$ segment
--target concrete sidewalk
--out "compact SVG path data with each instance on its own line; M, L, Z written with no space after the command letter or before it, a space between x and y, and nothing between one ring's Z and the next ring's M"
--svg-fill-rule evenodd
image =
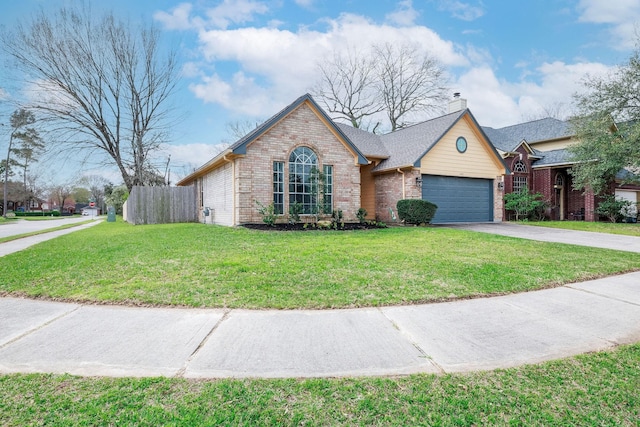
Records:
M0 257L20 251L38 243L96 225L104 220L96 219L91 222L62 230L47 232L33 236L21 238L2 243L0 243ZM54 221L46 221L49 227L42 227L38 228L28 227L31 231L24 231L24 227L20 229L12 228L9 234L3 227L10 227L4 225L0 230L5 232L3 237L16 235L36 231L43 231L49 228L54 228L71 222L57 223L53 225ZM73 223L87 221L89 218L74 218Z
M640 276L639 272L551 289L507 296L412 306L322 311L301 310L285 311L217 310L117 307L47 302L13 298L0 298L0 372L44 372L107 376L160 376L198 378L244 377L314 377L392 375L421 372L430 373L455 372L500 368L554 359L640 341Z
M474 223L454 224L440 225L444 227L457 228L472 231L501 235L532 240L570 244L640 253L640 237L629 236L595 232L588 232L562 229L540 226L532 226L505 222L500 223Z

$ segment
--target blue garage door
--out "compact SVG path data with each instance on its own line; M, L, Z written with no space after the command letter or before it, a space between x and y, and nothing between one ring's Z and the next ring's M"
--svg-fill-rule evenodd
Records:
M452 177L429 175L423 175L422 198L436 204L438 208L432 222L437 223L466 222L493 222L493 180L483 179Z

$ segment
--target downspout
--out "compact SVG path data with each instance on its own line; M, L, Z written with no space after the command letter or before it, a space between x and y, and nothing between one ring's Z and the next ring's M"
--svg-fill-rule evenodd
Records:
M399 168L397 168L397 172L401 174L402 176L402 199L406 199L405 180L405 173Z
M223 155L223 160L228 162L231 163L232 169L232 199L233 203L232 208L232 223L235 227L236 223L236 202L235 179L235 162L231 159L227 158L227 155Z

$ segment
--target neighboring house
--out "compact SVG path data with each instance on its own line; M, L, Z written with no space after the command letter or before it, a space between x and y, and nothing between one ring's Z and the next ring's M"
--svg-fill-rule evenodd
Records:
M301 204L305 221L312 214L314 202L313 169L320 171L324 174L324 202L332 210L342 210L346 221L355 221L358 208L366 208L369 217L385 221L393 221L397 201L406 198L423 198L438 204L434 223L501 221L503 216L502 191L504 177L509 171L501 156L466 106L466 101L457 97L451 102L449 114L384 135L377 135L334 122L318 105L309 94L301 97L178 183L179 186L197 186L199 217L202 222L230 225L262 222L256 201L264 205L273 204L280 221L286 221L290 206L296 201Z
M546 216L552 220L575 220L598 221L598 216L595 212L599 199L593 193L573 189L571 168L575 163L567 147L576 142L575 136L568 122L552 118L546 118L497 129L486 127L482 128L503 157L512 174L505 177L505 194L527 187L533 193L540 193L551 204ZM636 203L640 201L640 187L631 185L619 185L623 174L619 174L616 183L612 183L610 191L618 197L624 198ZM506 219L511 219L508 214Z

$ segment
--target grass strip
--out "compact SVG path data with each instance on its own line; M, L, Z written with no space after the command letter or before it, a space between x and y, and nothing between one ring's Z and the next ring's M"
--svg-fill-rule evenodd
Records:
M67 229L82 225L93 221L91 220L70 224L67 224L52 228L26 233L10 236L0 238L0 243L3 243L23 238L28 237L44 234L51 232L56 231Z
M134 379L92 378L41 374L0 376L0 424L7 426L38 425L57 426L80 425L192 426L209 425L271 425L275 426L322 425L361 425L514 426L585 425L637 426L640 419L640 345L636 344L609 351L579 356L563 360L504 370L465 374L421 375L393 378L200 380L157 378Z
M572 230L624 235L640 237L640 223L621 223L599 222L571 221L543 221L539 222L523 222L520 224L527 225L563 229Z
M345 232L335 231L270 232L195 224L174 224L139 226L117 222L105 223L51 240L17 253L0 258L0 270L12 279L0 282L0 293L81 301L201 307L259 308L329 308L409 304L526 291L640 269L640 258L623 252L554 243L539 242L438 227L398 227L387 229Z

